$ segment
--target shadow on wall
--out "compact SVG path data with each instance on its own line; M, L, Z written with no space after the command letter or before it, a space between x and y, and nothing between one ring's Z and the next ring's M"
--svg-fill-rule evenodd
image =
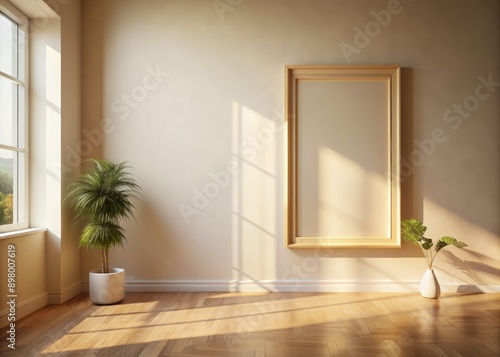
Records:
M442 253L446 258L449 264L453 266L475 282L478 285L460 285L457 290L458 293L481 293L486 292L484 286L492 285L492 281L497 277L500 276L500 269L496 268L493 266L482 262L465 260L461 259L451 252L449 251L443 251ZM484 261L489 261L491 258L480 253L475 252L468 249L462 249L474 258Z
M401 158L408 158L413 149L414 132L413 103L413 69L403 67L401 70L401 112L400 135L401 135L400 152ZM423 219L423 198L422 187L417 187L414 178L415 172L415 168L409 167L402 162L400 171L401 183L401 215L402 219L413 217L419 219Z

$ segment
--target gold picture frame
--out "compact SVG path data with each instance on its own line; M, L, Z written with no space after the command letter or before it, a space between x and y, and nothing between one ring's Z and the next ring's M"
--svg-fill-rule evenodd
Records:
M285 67L286 150L285 219L285 246L291 248L340 247L347 248L396 248L401 246L400 221L400 67L392 65L346 66L289 65Z

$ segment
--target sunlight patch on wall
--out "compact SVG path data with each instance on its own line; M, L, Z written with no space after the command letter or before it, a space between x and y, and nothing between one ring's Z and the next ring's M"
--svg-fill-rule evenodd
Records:
M45 45L45 74L46 78L45 95L45 118L46 122L45 131L45 142L51 145L45 145L46 180L46 196L48 199L46 205L47 211L52 213L46 215L47 222L54 236L60 239L61 235L61 217L60 213L61 191L60 187L61 177L61 145L56 144L61 142L61 54L49 46Z
M46 45L46 97L47 101L58 108L62 107L61 106L61 56L59 52L55 50L50 46Z
M390 197L388 193L389 179L375 172L368 171L358 163L325 146L320 146L318 153L318 179L307 181L308 194L298 196L303 200L299 206L299 235L303 236L346 237L386 237L390 235Z
M58 143L61 139L61 54L48 45L45 45L45 71L46 83L45 87L46 125L46 130L45 137L46 143ZM49 173L47 180L55 180L60 183L61 175L61 150L60 145L46 145L46 157L47 169Z
M236 102L233 102L232 133L232 157L237 173L232 181L232 245L233 279L237 281L257 281L256 277L270 279L275 278L276 255L277 211L276 152L277 154L276 133L272 129L270 124L272 120Z

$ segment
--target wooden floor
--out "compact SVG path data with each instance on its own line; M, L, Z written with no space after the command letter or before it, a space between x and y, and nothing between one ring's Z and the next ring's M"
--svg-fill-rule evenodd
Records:
M500 294L479 294L473 295L445 294L438 300L425 299L414 293L268 293L258 294L236 293L128 293L121 304L110 306L96 306L90 303L85 293L62 305L50 305L17 322L16 351L9 350L6 341L6 328L2 329L0 344L1 356L185 356L284 356L288 357L339 356L419 356L500 356Z

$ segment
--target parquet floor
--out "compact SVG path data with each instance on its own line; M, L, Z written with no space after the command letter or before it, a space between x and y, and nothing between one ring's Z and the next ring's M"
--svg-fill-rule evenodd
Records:
M17 322L16 351L7 348L5 327L1 331L0 356L135 356L146 357L165 356L283 356L289 357L340 356L368 356L373 357L396 356L468 356L473 357L500 356L500 294L479 294L473 295L445 294L438 300L428 300L415 293L153 293L128 293L121 304L110 306L96 306L90 303L85 293L62 305L50 305Z

